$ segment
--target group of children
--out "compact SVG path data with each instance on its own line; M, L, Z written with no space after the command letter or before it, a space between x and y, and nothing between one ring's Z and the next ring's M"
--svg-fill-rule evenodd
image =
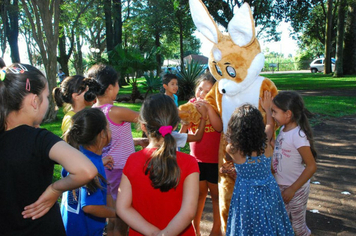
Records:
M210 235L221 235L218 196L218 150L222 126L221 118L204 99L215 82L211 75L205 74L198 80L194 98L190 100L201 114L201 124L182 125L179 136L176 131L180 122L177 107L178 78L170 74L164 76L163 82L166 94L153 95L144 101L139 113L113 104L119 91L118 76L115 70L109 66L98 64L89 69L87 77L79 76L68 77L52 92L57 105L70 104L62 124L65 142L51 133L38 127L47 111L49 91L46 79L40 71L30 65L14 64L1 71L0 90L1 115L0 119L1 181L6 194L1 194L2 201L1 214L9 216L1 223L0 235L12 233L38 235L102 235L108 217L107 235L126 235L129 226L129 235L200 235L200 222L208 189L211 195L213 204L213 227ZM228 143L226 150L234 163L237 176L229 213L227 235L311 235L305 221L306 207L309 191L309 180L316 170L313 137L302 98L294 91L281 92L273 99L267 91L260 102L267 115L266 126L258 109L248 104L236 109L229 122L225 136ZM149 140L132 138L131 123L138 123ZM52 183L53 166L57 163L63 166L62 179ZM190 141L190 155L177 151L178 146L182 146ZM273 139L275 121L281 129L274 143ZM62 193L61 218L56 201ZM143 150L135 152L134 145L142 145ZM184 141L179 145L178 139L182 137ZM8 178L15 181L2 181Z

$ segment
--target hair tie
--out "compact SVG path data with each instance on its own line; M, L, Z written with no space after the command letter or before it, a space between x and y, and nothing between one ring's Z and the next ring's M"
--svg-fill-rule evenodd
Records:
M31 87L30 83L29 78L27 78L26 83L26 90L30 92L31 91Z
M160 135L161 134L164 138L166 134L171 134L173 129L173 127L171 126L161 126L158 131L159 131Z
M4 81L4 80L6 76L6 72L4 69L0 71L0 80L3 81Z

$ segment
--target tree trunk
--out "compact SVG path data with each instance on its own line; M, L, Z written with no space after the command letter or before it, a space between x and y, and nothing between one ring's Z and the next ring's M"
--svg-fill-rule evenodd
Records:
M9 0L4 1L0 4L4 4L2 10L3 11L1 15L4 27L5 27L5 32L8 42L10 46L11 56L12 63L19 63L20 61L19 51L18 44L18 14L19 16L18 0L14 0L12 4L11 4Z
M112 50L114 48L113 41L114 36L113 33L112 20L111 7L111 0L104 0L104 8L105 16L106 32L106 36L107 50L108 52Z
M338 11L338 17L337 36L336 55L336 61L334 77L342 77L343 75L343 48L344 40L345 20L345 15L346 11L345 10L346 4L346 0L341 0L340 3Z
M324 74L329 74L332 72L331 65L331 49L332 31L332 0L328 0L327 3L328 5L327 10L326 29L325 49L324 72Z
M68 64L69 58L66 53L66 37L63 31L64 31L64 28L61 26L59 26L59 31L62 31L62 33L60 34L58 46L59 55L57 59L63 72L65 73L65 76L69 76L69 71ZM58 69L54 70L57 71L57 70Z
M356 74L356 45L355 41L356 37L356 2L351 2L348 8L348 14L346 22L345 33L345 41L343 63L344 67L344 75L351 75Z
M76 68L75 68L77 76L78 75L83 75L84 73L83 64L83 60L82 45L80 41L80 37L78 34L76 37L76 49L77 51L75 63L76 63Z
M161 71L162 59L161 55L158 49L157 53L156 53L157 69L157 75L160 75ZM160 35L158 31L156 31L155 36L155 44L156 48L159 49L161 45L160 42Z
M117 45L122 43L122 13L121 0L115 0L113 1L114 17L114 33L115 37L113 39L113 47L115 47Z
M57 86L56 80L57 58L56 54L59 35L59 26L60 4L60 0L47 1L37 0L28 1L24 0L21 0L25 13L30 22L31 27L32 31L32 35L37 44L38 45L45 69L46 75L48 82L50 92ZM49 108L44 121L53 121L56 117L55 104L54 104L52 96L49 96Z

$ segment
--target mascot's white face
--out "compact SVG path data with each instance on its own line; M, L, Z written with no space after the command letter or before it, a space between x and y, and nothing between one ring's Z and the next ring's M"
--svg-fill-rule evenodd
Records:
M214 43L209 60L209 67L210 71L214 77L219 82L218 87L220 93L232 97L243 91L253 83L261 71L264 65L264 57L261 51L259 43L255 36L255 27L250 7L247 3L243 4L235 13L228 26L228 35L222 34L213 20L204 4L199 0L191 0L189 1L192 18L199 31L210 41Z

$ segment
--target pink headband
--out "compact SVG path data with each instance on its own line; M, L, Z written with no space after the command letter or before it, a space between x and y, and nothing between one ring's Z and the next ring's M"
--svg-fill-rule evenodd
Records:
M160 132L162 136L165 137L166 134L171 134L173 129L173 127L171 126L161 126L158 131L159 131L159 134Z

